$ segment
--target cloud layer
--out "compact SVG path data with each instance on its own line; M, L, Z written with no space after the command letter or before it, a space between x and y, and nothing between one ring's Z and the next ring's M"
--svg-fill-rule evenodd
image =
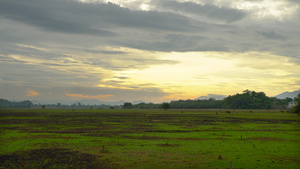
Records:
M299 30L295 29L299 23L296 19L299 14L298 10L292 13L284 20L280 20L287 11L281 15L277 14L272 17L260 18L254 18L255 14L252 10L244 10L233 8L233 4L225 6L219 6L222 4L209 4L190 2L164 1L147 1L153 10L145 11L137 9L130 9L119 6L127 4L99 3L81 3L76 1L58 0L46 1L48 0L29 0L25 2L16 0L1 0L0 12L2 20L10 26L12 25L11 21L16 22L14 28L19 33L17 41L19 41L19 35L26 36L24 33L31 32L26 38L32 43L53 36L49 41L59 41L61 37L67 39L80 38L80 46L101 45L105 45L122 46L144 50L165 51L233 51L249 51L254 50L273 52L277 54L284 54L287 56L299 56L299 49L295 49L291 52L287 50L289 42L298 45ZM6 32L6 40L13 40L16 32L3 29L1 30ZM286 8L294 6L293 2L281 1L283 4L276 6L279 8ZM278 46L282 47L278 51ZM35 37L33 33L37 33ZM38 32L33 32L33 29ZM248 4L249 8L252 6ZM300 7L296 5L297 9ZM265 24L262 22L269 22Z
M282 62L298 68L300 64L300 20L300 2L293 0L279 0L275 2L269 0L259 1L237 0L239 1L219 0L162 1L156 0L117 1L108 2L100 0L87 1L63 0L0 0L0 87L12 90L4 92L0 91L1 96L11 99L18 99L16 94L8 94L14 91L9 85L14 83L15 91L22 89L24 94L19 96L20 100L29 97L50 98L56 95L66 99L76 94L77 98L88 98L109 99L113 100L131 98L128 100L141 99L152 101L171 97L175 92L180 95L185 91L172 91L164 85L169 83L182 85L181 81L183 77L178 77L178 81L172 78L172 70L162 69L169 72L160 74L167 74L166 80L158 80L159 72L155 81L146 79L154 79L152 74L141 78L138 72L155 72L155 68L162 66L175 68L177 64L179 69L188 70L189 64L183 60L192 52L202 60L201 53L212 52L210 57L229 62L232 70L248 68L254 71L259 70L264 66L270 64L275 69L266 69L269 76L280 72L282 76L289 76L293 83L300 77L287 67L277 63L272 65L272 60L281 58ZM192 73L194 77L216 77L222 75L199 75ZM174 53L180 53L181 59L168 57ZM204 92L199 90L199 94L206 95L214 91ZM208 67L212 69L213 65L206 66L205 63L201 63L200 67ZM81 93L68 89L80 88ZM295 84L293 88L297 88L300 84ZM248 60L241 64L241 59ZM254 80L258 75L254 73ZM68 90L70 96L65 95Z

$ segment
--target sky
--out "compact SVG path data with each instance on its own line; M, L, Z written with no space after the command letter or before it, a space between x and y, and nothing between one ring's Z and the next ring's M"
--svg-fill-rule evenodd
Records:
M258 92L265 92L267 96L274 96L287 91L300 90L300 0L152 0L0 0L0 98L11 100L37 100L52 103L82 100L95 100L103 102L128 101L128 102L139 101L158 103L167 101L183 99L195 99L201 96L212 96L221 97L241 93L246 89Z

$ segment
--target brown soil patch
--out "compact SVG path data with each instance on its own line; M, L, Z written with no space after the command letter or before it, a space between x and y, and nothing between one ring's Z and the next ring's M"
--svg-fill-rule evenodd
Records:
M177 144L157 144L157 146L162 147L177 147L181 145Z
M176 138L177 140L190 141L194 141L207 140L206 138Z
M227 140L228 138L221 137L217 137L213 139L220 140Z
M139 136L141 137L135 136L125 136L124 138L134 139L149 140L153 140L166 139L165 137L151 136Z
M33 139L64 139L69 140L67 139L72 139L75 137L66 136L62 136L46 135L32 135L28 136L16 137L11 137L7 139L13 141L24 139L30 139L28 138Z
M54 149L40 149L25 151L21 151L8 155L4 155L0 156L0 168L88 168L92 169L107 168L112 168L108 164L103 161L99 161L97 156L89 154L76 151L72 151L67 149L62 149L56 148Z
M62 136L48 135L34 135L32 136L31 137L31 138L36 139L72 139L75 137L67 136Z
M272 137L253 137L248 139L252 140L267 141L286 141L283 139Z

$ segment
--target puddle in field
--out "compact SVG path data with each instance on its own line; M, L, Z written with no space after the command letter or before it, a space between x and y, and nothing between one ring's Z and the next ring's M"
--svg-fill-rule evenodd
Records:
M34 150L22 151L15 152L9 155L4 155L0 156L0 168L57 168L86 168L93 169L106 168L110 168L107 163L99 161L97 156L72 150L55 148L56 149L38 149Z

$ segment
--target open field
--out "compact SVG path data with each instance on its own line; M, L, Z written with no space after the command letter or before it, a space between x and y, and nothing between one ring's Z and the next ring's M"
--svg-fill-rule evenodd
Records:
M254 110L250 112L246 110L230 110L231 114L226 113L222 110L94 110L66 110L8 109L2 109L0 113L1 144L0 159L0 168L106 168L229 168L232 161L232 168L282 168L292 169L300 168L300 117L295 114L283 113L278 111L268 112L264 110Z

